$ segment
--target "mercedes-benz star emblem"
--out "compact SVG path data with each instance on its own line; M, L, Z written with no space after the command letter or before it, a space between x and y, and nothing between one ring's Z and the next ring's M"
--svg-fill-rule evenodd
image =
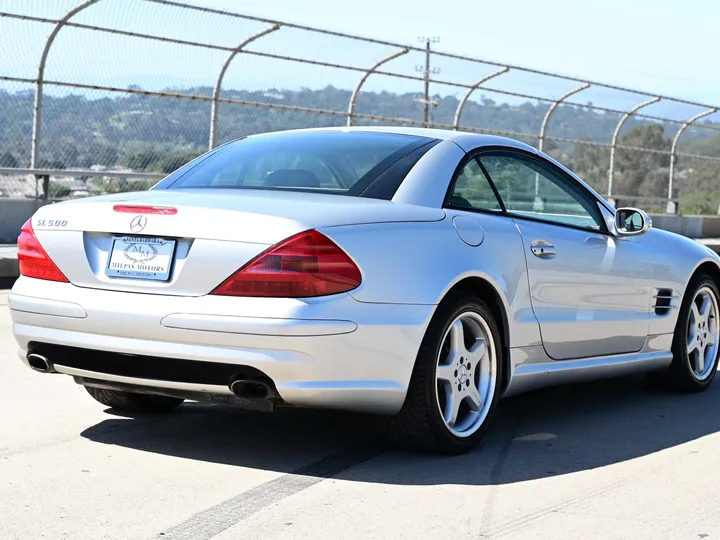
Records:
M147 223L147 218L143 215L138 215L131 221L130 226L130 230L135 233L141 232L145 227Z
M468 379L469 375L467 368L465 365L461 365L459 370L458 371L458 375L459 381L461 384L465 384L466 380Z

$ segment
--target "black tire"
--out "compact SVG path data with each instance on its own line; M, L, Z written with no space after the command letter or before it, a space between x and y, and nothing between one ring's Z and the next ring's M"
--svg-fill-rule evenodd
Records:
M713 292L716 303L720 297L720 292L717 285L713 279L707 275L701 273L689 283L686 293L681 304L672 344L673 361L667 370L649 375L651 382L660 389L689 393L696 393L706 390L712 382L715 376L717 368L719 347L709 369L709 374L700 380L693 370L695 355L688 354L688 334L690 327L692 305L697 295L704 288Z
M171 411L181 404L184 400L179 398L127 392L94 387L85 386L86 390L94 399L102 404L117 410L121 411L137 413L165 413Z
M501 334L492 312L482 300L466 292L456 292L446 297L437 310L426 332L417 356L404 405L398 414L387 419L385 434L389 443L408 449L441 454L458 454L467 451L476 445L484 435L488 423L497 405L501 392L501 383L503 379L504 360ZM445 336L451 323L463 313L471 311L482 317L490 330L495 354L496 372L494 392L489 409L479 428L469 436L460 437L453 433L446 424L438 405L436 373L438 359Z

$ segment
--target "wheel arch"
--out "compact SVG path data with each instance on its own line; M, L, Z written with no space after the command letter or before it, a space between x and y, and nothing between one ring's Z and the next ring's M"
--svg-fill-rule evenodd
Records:
M708 275L716 284L720 289L720 262L713 259L705 259L697 264L690 274L686 281L684 289L680 295L676 319L673 325L675 330L680 322L680 315L681 307L689 294L692 294L691 285L702 275Z
M699 264L694 270L688 281L688 285L701 274L709 275L716 283L720 288L720 262L713 260L706 260ZM687 287L684 293L685 295L687 292Z
M669 389L684 392L696 393L707 388L712 380L717 369L717 352L709 371L709 377L704 370L700 380L694 371L697 366L692 366L693 362L689 357L690 350L687 332L689 328L688 314L690 310L689 305L693 301L702 277L706 277L715 284L716 288L720 288L720 262L715 258L710 259L706 258L697 263L687 279L681 299L676 311L677 316L674 322L674 330L672 346L673 361L666 370L650 374L651 381L662 389Z
M441 301L443 301L450 295L457 292L466 292L476 296L483 300L491 311L497 322L501 332L501 345L503 349L503 358L504 366L501 393L504 393L509 383L510 373L510 336L508 314L507 309L500 292L490 281L482 277L476 276L471 276L463 278L451 286L445 293Z

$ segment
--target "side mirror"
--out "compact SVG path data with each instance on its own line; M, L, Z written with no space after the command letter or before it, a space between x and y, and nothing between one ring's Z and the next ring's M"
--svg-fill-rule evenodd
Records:
M615 227L618 234L622 236L629 236L645 234L652 226L652 221L649 215L642 210L634 208L620 208L616 210L615 219Z

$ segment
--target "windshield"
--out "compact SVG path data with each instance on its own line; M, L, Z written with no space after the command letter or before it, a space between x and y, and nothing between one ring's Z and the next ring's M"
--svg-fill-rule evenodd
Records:
M434 140L429 138L403 134L351 131L311 131L307 132L282 132L246 138L221 147L218 151L178 172L178 177L165 188L170 189L207 188L312 191L358 196L389 168L409 153Z

